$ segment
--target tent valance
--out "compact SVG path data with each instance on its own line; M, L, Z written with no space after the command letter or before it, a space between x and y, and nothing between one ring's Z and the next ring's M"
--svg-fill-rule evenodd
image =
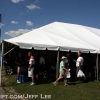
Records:
M17 45L21 48L27 49L31 49L33 48L39 50L47 50L45 49L52 50L56 50L60 49L60 51L67 51L71 50L73 52L81 51L85 52L89 52L90 51L92 53L100 52L100 45L97 44L100 44L100 30L98 29L93 28L85 26L73 24L58 22L54 22L52 23L47 25L31 31L20 36L9 39L4 40L4 41Z

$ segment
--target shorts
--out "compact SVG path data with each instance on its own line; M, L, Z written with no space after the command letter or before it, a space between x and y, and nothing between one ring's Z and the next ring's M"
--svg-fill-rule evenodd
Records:
M17 73L21 73L21 75L24 71L24 67L22 67L18 66L17 69Z
M59 78L63 78L66 79L66 77L65 72L60 72L59 77Z
M28 70L28 77L33 77L34 75L34 68L31 68L29 72Z

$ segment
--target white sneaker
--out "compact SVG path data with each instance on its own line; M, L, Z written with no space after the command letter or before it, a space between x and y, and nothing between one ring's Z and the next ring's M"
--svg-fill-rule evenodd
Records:
M64 83L64 86L68 86L67 82L65 85Z
M30 86L34 86L35 84L36 83L31 83Z
M17 83L20 83L19 79L18 81L17 79Z
M55 82L52 83L56 86L58 84Z

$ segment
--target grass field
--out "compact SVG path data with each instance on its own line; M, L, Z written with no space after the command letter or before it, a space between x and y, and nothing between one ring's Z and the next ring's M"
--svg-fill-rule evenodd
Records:
M56 79L48 79L36 80L36 85L34 86L29 86L29 83L31 82L27 82L19 84L16 83L16 76L14 75L10 75L12 76L5 76L6 79L5 80L2 84L4 89L7 87L13 87L13 89L18 93L23 94L27 95L25 94L34 95L38 95L38 98L28 99L29 100L43 100L40 95L42 94L44 98L44 95L51 95L51 99L52 100L100 100L100 94L99 96L100 90L100 84L99 80L98 82L96 81L85 83L78 84L74 82L69 84L68 86L63 86L63 81L60 81L57 86L55 86L51 83ZM50 99L44 99L46 100L50 100ZM8 92L7 90L4 91Z

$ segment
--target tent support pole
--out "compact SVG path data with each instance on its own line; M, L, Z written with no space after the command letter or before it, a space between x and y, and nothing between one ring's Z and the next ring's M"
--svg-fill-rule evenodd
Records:
M4 55L4 42L2 40L2 51L1 55L2 53L1 61L0 74L0 87L1 85L2 81L1 83L2 79L1 81L2 76L1 78L2 74L2 69L4 65L3 63Z
M57 60L56 71L56 78L58 78L59 72L59 51L58 49L57 56Z
M97 55L96 63L96 67L97 71L96 69L97 72L97 82L98 80L98 52Z
M18 46L15 46L15 47L11 49L4 54L4 56L8 54L10 52Z

